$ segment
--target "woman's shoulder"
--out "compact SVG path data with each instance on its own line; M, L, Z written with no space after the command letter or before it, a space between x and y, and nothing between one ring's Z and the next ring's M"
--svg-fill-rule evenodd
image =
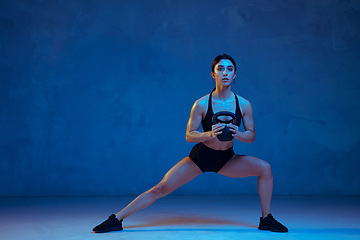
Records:
M209 94L206 95L196 100L194 104L194 107L198 108L196 109L206 110L208 106Z
M250 102L246 99L243 97L236 94L236 95L238 99L241 111L243 115L249 112L252 112L252 108Z
M195 101L198 102L200 104L207 104L207 103L209 99L209 94L206 95L202 97Z
M237 94L236 95L238 99L240 104L243 105L250 105L250 102L248 100L241 96Z
M248 115L252 116L252 107L249 101L243 97L236 94L236 95L238 98L241 112L243 117L246 115Z

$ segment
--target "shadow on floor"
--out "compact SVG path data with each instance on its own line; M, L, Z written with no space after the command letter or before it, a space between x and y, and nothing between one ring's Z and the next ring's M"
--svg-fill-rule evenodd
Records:
M227 220L215 219L200 217L168 217L166 218L152 218L150 223L126 226L125 225L124 229L139 228L146 227L161 226L182 225L199 225L204 224L225 225L238 226L248 228L257 228L259 226L248 223L240 221L233 221Z

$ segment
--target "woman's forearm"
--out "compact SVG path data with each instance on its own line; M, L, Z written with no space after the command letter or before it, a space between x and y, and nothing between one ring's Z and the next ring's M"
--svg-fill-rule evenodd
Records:
M255 132L248 130L249 131L242 132L238 132L234 137L238 140L242 142L251 143L255 141Z
M211 139L215 137L212 135L212 131L204 132L195 131L191 131L186 133L186 141L189 142L203 142Z

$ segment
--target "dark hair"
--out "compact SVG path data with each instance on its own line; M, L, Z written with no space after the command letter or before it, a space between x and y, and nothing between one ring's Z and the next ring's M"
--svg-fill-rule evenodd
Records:
M226 59L227 59L231 61L234 66L235 70L234 72L236 72L236 64L234 59L230 56L226 54L221 54L223 55L219 55L216 57L215 58L212 63L212 72L214 72L215 65L219 63L221 61L219 60Z

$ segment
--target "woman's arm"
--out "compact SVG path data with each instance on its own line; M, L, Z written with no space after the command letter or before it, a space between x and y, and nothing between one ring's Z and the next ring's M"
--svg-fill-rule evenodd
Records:
M206 101L201 101L201 98L194 103L194 104L191 110L190 117L187 125L186 136L186 141L189 142L201 142L209 140L213 138L222 133L221 131L225 126L225 124L221 124L221 123L212 126L212 131L204 132L199 132L198 130L200 126L202 119L202 112L203 114L205 107L206 109Z
M242 120L243 118L243 123L245 131L241 132L239 131L237 126L233 124L229 124L230 129L234 134L233 133L234 138L243 142L251 143L255 141L255 128L253 118L253 111L250 102L246 101L241 102L244 103L241 105L243 114Z

